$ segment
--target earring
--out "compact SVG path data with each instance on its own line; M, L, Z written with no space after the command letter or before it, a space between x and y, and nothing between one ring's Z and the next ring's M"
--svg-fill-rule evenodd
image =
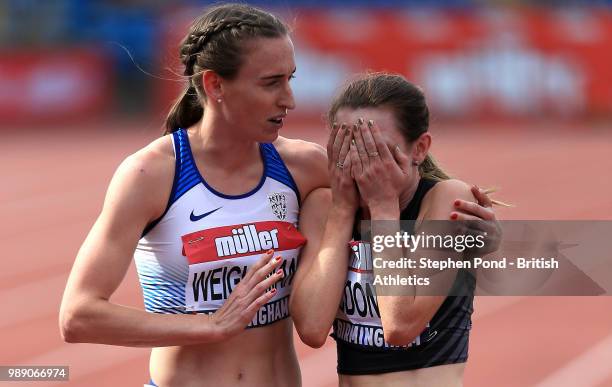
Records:
M221 103L222 101L221 97L220 99L219 97L217 100L218 103Z

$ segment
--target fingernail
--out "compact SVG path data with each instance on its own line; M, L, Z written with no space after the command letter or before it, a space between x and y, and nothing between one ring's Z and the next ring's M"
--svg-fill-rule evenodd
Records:
M346 128L346 124L344 123L342 123L340 127L340 130L345 130Z
M480 188L476 185L474 185L474 188L476 188L476 190L480 191Z
M335 130L338 128L338 125L335 121L332 125L332 129Z
M271 290L270 291L271 294L275 294L277 290L278 289L274 288Z
M355 123L353 126L353 130L355 133L358 129L358 127Z
M458 207L460 205L460 201L458 200L457 199L454 203L454 206Z
M274 250L272 249L271 249L267 251L266 254L273 254Z
M277 256L275 259L275 262L280 262L282 258L281 256Z
M360 117L359 117L357 121L359 125L363 125L364 123L364 119Z
M283 273L282 269L280 269L275 273L280 276L284 274Z
M372 128L374 123L373 120L368 120L368 127L371 129Z
M400 145L396 145L395 148L394 148L397 153L400 153L401 151L400 147L398 146Z
M456 213L452 213L450 217L450 219L456 220L458 216Z

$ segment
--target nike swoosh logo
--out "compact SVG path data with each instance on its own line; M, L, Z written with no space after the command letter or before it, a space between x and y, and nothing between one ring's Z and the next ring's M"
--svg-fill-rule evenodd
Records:
M194 215L193 209L190 215L190 219L193 223L194 222L198 221L205 217L210 215L218 210L223 207L218 207L220 208L215 209L200 215Z

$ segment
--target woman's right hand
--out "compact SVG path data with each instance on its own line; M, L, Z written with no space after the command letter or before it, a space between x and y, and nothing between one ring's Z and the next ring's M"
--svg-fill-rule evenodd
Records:
M332 129L327 146L328 162L328 166L332 195L332 206L338 209L345 210L353 213L357 210L359 203L359 196L356 184L351 174L351 162L350 157L347 157L352 138L352 134L347 125L334 123Z
M218 309L215 313L208 315L216 328L219 332L219 339L224 340L233 336L243 331L252 320L259 309L273 298L276 293L276 288L272 286L284 276L283 270L277 270L283 259L279 256L272 258L275 250L269 250L248 270L246 275L233 290L231 294L222 307Z

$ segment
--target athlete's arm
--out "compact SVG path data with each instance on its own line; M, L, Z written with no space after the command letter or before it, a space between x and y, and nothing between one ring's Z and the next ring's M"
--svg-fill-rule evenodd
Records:
M350 133L343 127L334 126L327 145L326 172L330 177L331 189L317 189L308 196L303 205L300 220L300 228L307 238L308 242L302 253L293 288L290 306L296 329L303 342L313 347L319 347L324 344L338 309L347 271L349 250L348 243L351 238L356 209L358 204L356 187L350 173L351 168L350 161L345 163L344 168L337 167L339 160L345 161L351 138Z
M295 277L290 302L290 308L296 329L302 341L312 347L318 348L324 344L337 312L346 278L349 251L348 244L351 238L351 233L355 216L354 211L343 210L337 206L331 206L331 193L329 189L317 189L309 195L303 206L300 218L300 229L306 237L308 241L301 254L299 267Z
M418 295L418 288L414 296L377 296L384 333L386 341L393 345L406 345L413 341L423 330L439 308L446 297L441 295L437 296L428 296ZM458 180L448 180L440 182L426 194L422 204L420 218L424 220L448 220L449 214L453 209L453 201L457 198L470 202L476 202L468 185ZM374 210L372 215L384 219L384 215Z
M212 315L166 315L149 313L132 308L111 303L109 299L124 277L130 263L137 243L145 226L163 213L167 202L174 172L173 158L156 151L147 148L127 158L118 169L110 184L101 213L79 251L65 289L60 311L60 328L63 339L68 342L85 342L129 346L159 347L212 342L222 340L244 329L259 307L269 300L272 295L264 290L280 278L277 274L264 281L265 275L279 264L271 262L272 254L265 255L258 264L259 270L251 270L232 294L233 301L228 300L218 312Z

